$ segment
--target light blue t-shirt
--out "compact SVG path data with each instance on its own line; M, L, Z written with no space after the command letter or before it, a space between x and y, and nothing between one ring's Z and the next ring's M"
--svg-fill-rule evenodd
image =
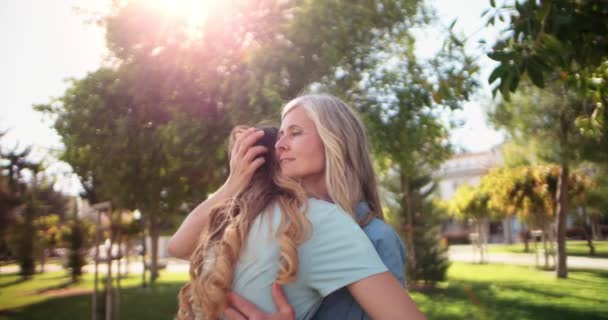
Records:
M405 286L405 277L404 273L405 269L406 253L405 246L397 233L393 230L391 226L379 219L373 218L363 229L366 234L371 241L382 260L392 274ZM315 315L313 319L318 320L333 320L337 319L358 320L366 320L371 318L363 309L352 296L347 288L341 288L323 299L322 303ZM355 209L358 219L363 220L371 211L367 203L361 202Z
M346 212L336 205L322 200L309 199L307 216L313 226L310 238L298 247L298 272L296 281L283 286L286 295L296 314L296 319L311 319L320 306L322 298L339 289L369 276L387 271L370 240L356 222ZM272 299L271 287L278 273L279 249L275 236L281 217L280 209L276 206L260 215L254 221L249 233L245 247L236 266L233 290L254 304L263 311L271 314L277 311Z

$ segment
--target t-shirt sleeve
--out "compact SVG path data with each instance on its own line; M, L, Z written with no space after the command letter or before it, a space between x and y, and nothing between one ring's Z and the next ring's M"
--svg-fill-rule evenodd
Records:
M309 286L316 290L324 297L338 289L373 275L387 271L386 267L382 262L370 240L356 222L345 212L336 206L332 206L328 209L318 210L319 208L310 208L316 212L309 211L309 215L313 228L311 238L299 248L300 262L304 262L307 267L304 274L305 280Z

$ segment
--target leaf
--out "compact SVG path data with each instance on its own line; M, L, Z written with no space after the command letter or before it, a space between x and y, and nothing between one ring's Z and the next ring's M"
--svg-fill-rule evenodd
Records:
M450 31L453 29L458 19L459 18L455 18L450 25L449 28Z
M551 7L551 2L549 1L543 1L539 12L538 11L537 17L539 21L543 21L548 15L550 11Z
M497 50L494 51L487 54L489 58L496 61L503 62L510 60L513 56L513 54L512 52L500 51L495 51Z
M464 43L455 36L454 35L450 35L450 40L455 44L460 47L464 45Z
M488 83L491 84L495 82L498 78L501 78L504 73L505 67L501 64L493 70L488 79Z
M530 62L527 67L527 73L529 77L533 84L540 88L544 88L544 77L543 72L538 64L534 63L532 59L531 58Z
M490 4L492 8L496 8L496 5L495 0L490 0Z

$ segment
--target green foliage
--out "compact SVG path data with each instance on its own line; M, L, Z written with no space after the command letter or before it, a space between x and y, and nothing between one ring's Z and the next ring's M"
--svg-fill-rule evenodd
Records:
M493 170L483 177L480 186L489 196L488 206L492 209L507 215L518 215L519 218L532 226L541 227L555 218L556 198L558 180L560 173L560 168L556 165L537 165L508 168L501 168ZM583 202L591 186L590 179L582 173L572 172L569 178L570 182L568 196L574 204Z
M375 49L374 39L384 34L389 34L416 14L419 1L295 1L233 2L229 5L210 4L207 18L202 26L192 26L186 21L161 10L148 0L114 1L109 15L99 19L106 28L107 45L116 63L113 67L101 68L82 79L74 80L64 95L53 104L37 106L39 110L51 113L56 117L55 127L66 146L62 158L72 166L81 179L91 203L110 200L116 209L141 209L155 246L155 237L174 220L171 216L185 204L193 205L219 185L227 173L226 166L225 140L233 125L246 123L253 124L262 119L276 119L282 102L292 98L312 84L333 73L338 66L352 65Z
M36 235L36 228L34 224L35 217L38 212L38 204L35 198L30 195L26 199L21 214L17 217L16 222L10 231L9 240L9 245L20 267L20 275L25 278L29 278L35 273Z
M509 101L503 101L494 106L489 113L490 120L496 127L507 131L511 140L511 149L519 148L521 152L527 152L528 162L539 161L576 164L582 160L601 162L608 160L608 129L605 136L590 137L574 124L581 110L585 108L586 102L578 96L554 84L549 85L544 89L537 88L525 82L512 97ZM560 143L546 143L549 141L555 141Z
M509 4L489 11L493 13L488 21L491 25L496 22L492 17L508 15L509 26L507 36L500 39L488 56L499 63L490 76L489 83L499 80L499 85L495 87L495 93L500 91L505 98L509 99L510 93L516 91L525 74L535 85L542 88L548 83L560 82L579 96L593 102L576 114L578 127L587 135L596 136L607 130L605 121L608 84L606 71L608 67L608 4L604 1L591 1L549 0L540 2L531 0L513 2L514 6Z
M406 268L407 282L413 284L420 282L427 284L433 284L445 280L447 270L450 264L447 258L447 248L440 240L440 228L446 217L446 213L433 199L436 183L431 180L430 176L423 176L411 181L411 208L414 213L412 224L416 233L413 239L416 263L412 263L412 247L407 247L408 262ZM405 218L402 214L402 209L399 199L399 185L394 177L384 176L383 181L387 206L386 215L389 222L399 230L404 231L403 227ZM400 232L403 238L403 232Z
M60 244L62 232L62 227L63 227L60 223L60 219L59 215L55 214L49 214L51 215L40 216L34 219L33 223L36 231L36 243L37 251L42 253L42 255L45 255L45 249L52 249L56 247Z
M490 196L484 188L480 187L473 187L469 185L463 185L457 189L449 204L450 212L457 217L461 219L476 219L490 218L491 214L493 213L489 206Z
M82 275L82 269L87 263L86 259L88 251L93 243L93 238L94 228L92 224L85 220L74 217L68 222L63 230L62 239L68 250L68 254L66 263L66 267L70 272L72 281L78 280Z

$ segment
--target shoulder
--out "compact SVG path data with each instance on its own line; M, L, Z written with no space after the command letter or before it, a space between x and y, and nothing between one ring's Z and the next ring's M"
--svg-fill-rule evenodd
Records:
M359 226L356 222L349 213L348 213L336 204L329 202L312 198L308 200L307 216L313 225L327 223L334 223L348 225L353 226Z
M386 222L377 218L374 218L364 227L364 231L372 241L376 240L381 241L391 241L389 242L401 241L399 236L395 230Z
M315 199L308 199L307 216L312 226L311 235L305 247L311 247L315 248L319 247L328 248L330 243L335 246L346 245L351 245L355 247L361 246L363 250L367 245L371 245L370 240L354 219L347 212L337 205L326 201Z

